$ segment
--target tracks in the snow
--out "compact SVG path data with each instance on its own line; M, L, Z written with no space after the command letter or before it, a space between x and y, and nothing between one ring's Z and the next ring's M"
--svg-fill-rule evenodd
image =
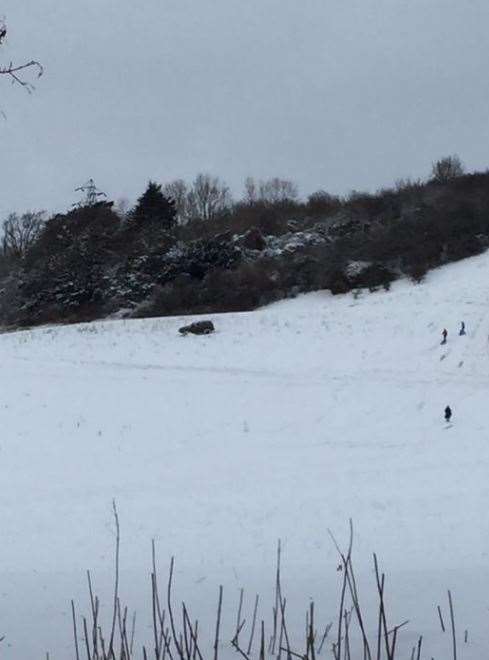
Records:
M462 383L469 385L489 385L489 375L477 375L460 372L460 361L452 368L430 375L420 376L419 369L397 371L386 369L364 369L351 373L333 372L329 369L309 371L287 371L264 369L254 369L238 366L223 367L208 365L179 365L114 361L59 359L55 362L45 359L31 359L19 356L11 356L11 360L25 362L32 366L39 365L39 369L46 373L52 373L54 369L66 367L78 369L80 374L91 368L115 372L125 371L139 373L146 376L149 374L214 375L223 377L260 379L284 383L290 386L326 386L330 383L346 386L352 383L386 383L394 386L443 384L450 376Z

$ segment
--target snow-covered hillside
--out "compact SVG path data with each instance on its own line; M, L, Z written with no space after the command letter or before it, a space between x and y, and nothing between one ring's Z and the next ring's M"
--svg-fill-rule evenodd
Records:
M389 292L333 297L325 293L311 294L251 313L213 316L217 332L207 337L178 336L179 318L106 322L5 334L0 337L2 375L0 457L0 633L6 633L2 657L16 660L39 657L48 649L53 659L71 657L69 600L74 597L86 607L85 568L91 568L102 591L109 586L114 538L110 501L117 500L122 526L123 598L140 609L140 636L147 634L145 600L149 590L150 540L156 537L162 569L173 553L177 562L176 580L189 603L214 602L218 584L223 583L228 604L237 602L239 586L246 586L248 599L272 589L275 543L280 536L284 546L284 580L301 621L311 595L323 601L324 620L335 615L338 561L326 528L344 541L349 517L355 521L357 563L363 590L371 584L371 553L376 550L389 577L395 615L412 621L404 635L422 633L435 650L449 648L449 640L440 634L435 607L451 586L461 629L469 628L469 644L462 646L463 657L479 657L482 648L489 576L489 255L485 255L432 272L421 286L398 281ZM453 410L453 426L446 429L442 410L449 403ZM442 327L449 329L447 346L439 346ZM457 336L461 320L466 322L467 337Z

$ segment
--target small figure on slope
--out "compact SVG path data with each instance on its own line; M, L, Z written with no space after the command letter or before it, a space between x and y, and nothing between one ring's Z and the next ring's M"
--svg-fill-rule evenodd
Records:
M462 320L461 325L461 327L459 333L460 336L462 336L466 334L465 328L465 324Z
M452 411L450 407L450 406L447 405L444 412L445 421L448 423L450 422L452 415Z
M442 334L442 338L441 345L443 345L447 343L447 335L448 333L446 329L443 329Z

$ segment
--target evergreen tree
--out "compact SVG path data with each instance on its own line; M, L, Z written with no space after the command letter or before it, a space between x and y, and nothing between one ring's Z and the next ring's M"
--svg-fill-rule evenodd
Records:
M164 195L159 184L150 180L146 190L138 200L132 214L133 221L142 228L145 226L167 231L171 231L174 227L176 223L176 215L175 202Z
M108 274L117 262L118 257L114 241L120 225L119 217L112 211L112 203L103 202L75 209L64 215L55 215L46 222L36 241L28 250L23 261L23 275L19 286L23 297L23 309L20 313L20 319L43 321L54 319L85 318L84 314L95 315L100 314L103 307Z

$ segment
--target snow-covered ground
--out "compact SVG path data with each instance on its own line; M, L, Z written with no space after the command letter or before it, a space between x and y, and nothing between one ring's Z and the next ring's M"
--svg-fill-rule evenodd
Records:
M74 596L86 610L85 569L91 568L103 593L108 595L114 540L111 500L117 501L122 527L122 597L138 609L141 639L147 632L151 538L156 538L163 571L173 553L177 562L176 580L187 600L198 609L224 585L225 604L234 606L243 585L248 609L257 589L265 596L272 591L276 539L283 539L285 589L301 623L311 595L323 602L323 620L335 617L338 561L327 532L330 527L344 543L350 516L355 522L357 567L363 592L372 585L371 553L376 550L387 573L395 617L412 620L403 634L410 644L416 632L425 635L426 654L437 659L449 649L449 638L440 633L435 606L446 602L446 587L453 589L460 633L469 628L469 643L461 648L462 658L478 658L489 642L484 639L489 565L489 254L434 271L422 285L397 282L390 292L333 297L325 293L310 294L251 313L213 316L217 332L207 337L178 336L182 319L172 318L107 322L5 334L0 337L2 389L0 404L0 633L7 636L0 649L6 659L41 658L48 649L53 660L72 657L69 601ZM442 411L448 403L453 409L453 426L446 428ZM449 329L448 345L439 346L442 327ZM457 336L461 320L466 322L467 337Z

